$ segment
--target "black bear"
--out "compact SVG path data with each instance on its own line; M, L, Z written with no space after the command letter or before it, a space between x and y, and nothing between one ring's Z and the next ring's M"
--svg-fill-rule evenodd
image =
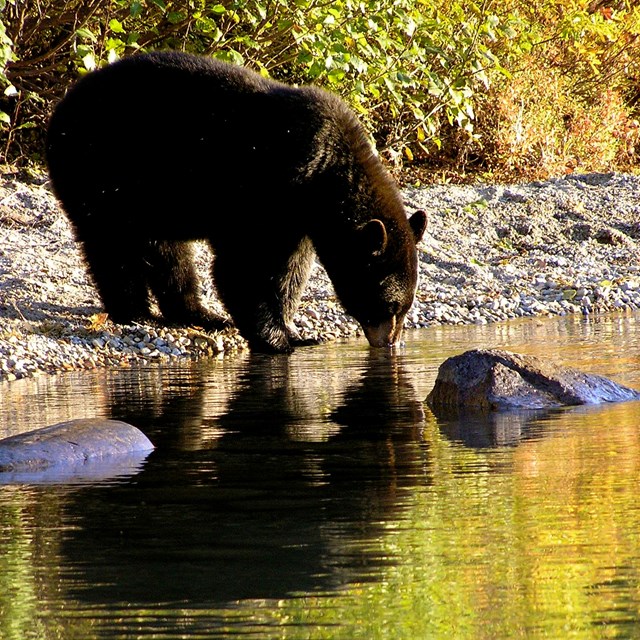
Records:
M313 86L294 87L274 81L242 67L179 52L158 52L131 56L81 78L58 104L49 123L46 157L53 189L72 224L107 313L119 324L151 319L150 297L154 296L165 323L221 328L226 324L201 304L190 241L205 238L213 249L213 277L219 297L241 334L255 351L288 352L301 342L292 321L316 254L326 270L346 311L360 323L371 345L394 345L399 339L404 318L414 298L417 279L417 244L425 229L427 216L418 210L408 220L397 185L378 159L359 120L339 97Z

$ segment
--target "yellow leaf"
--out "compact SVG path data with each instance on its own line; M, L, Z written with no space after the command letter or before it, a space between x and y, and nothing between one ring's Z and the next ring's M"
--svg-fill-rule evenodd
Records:
M90 326L89 328L93 330L97 330L103 328L108 318L108 313L98 313L93 315L89 317L90 322Z

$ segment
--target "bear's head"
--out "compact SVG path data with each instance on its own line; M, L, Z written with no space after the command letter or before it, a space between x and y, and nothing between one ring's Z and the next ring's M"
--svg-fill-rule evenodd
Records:
M360 250L368 253L368 276L363 277L363 283L368 292L369 302L363 305L354 299L352 314L362 326L365 335L371 346L378 347L393 346L400 341L405 317L413 303L417 287L418 277L418 259L416 246L425 231L427 222L426 214L422 211L416 211L409 219L409 228L398 229L377 219L367 222L358 232L361 236ZM352 307L349 295L349 302L345 302L345 307Z
M313 212L308 223L312 240L319 258L325 267L345 310L359 322L370 344L375 347L392 346L399 342L405 317L414 300L418 277L417 245L426 229L427 217L423 211L416 211L408 219L398 185L378 156L371 139L354 113L338 97L315 89L306 89L307 95L312 95L315 115L313 143L302 173L309 187L307 197Z
M418 266L417 245L426 229L427 217L423 211L417 211L408 219L371 219L353 231L350 246L344 248L338 270L335 264L327 265L335 290L347 313L353 316L361 326L370 345L376 347L388 347L396 345L400 341L405 317L413 303L418 283Z

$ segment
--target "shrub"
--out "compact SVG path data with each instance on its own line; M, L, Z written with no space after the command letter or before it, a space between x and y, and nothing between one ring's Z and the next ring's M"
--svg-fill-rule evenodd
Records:
M530 65L527 74L519 74L500 91L491 94L492 121L485 127L479 122L479 127L487 137L491 134L491 142L485 145L485 151L490 157L494 176L506 180L524 176L531 178L545 178L575 171L589 171L632 170L637 162L637 154L640 132L637 121L631 118L619 92L605 88L590 101L576 98L572 93L572 80L555 69L542 69ZM546 91L539 91L542 85Z
M239 0L217 3L206 0L33 0L29 5L15 0L5 0L2 18L14 47L3 77L10 93L2 103L9 156L34 155L33 139L24 135L24 126L33 126L40 134L52 104L76 75L136 50L171 47L200 53L251 66L271 76L297 82L316 82L344 95L369 123L381 148L394 160L411 159L417 150L427 153L440 147L442 123L471 132L474 118L473 98L479 87L488 87L488 68L500 68L488 45L503 28L492 15L466 0L449 3L446 10L432 2L409 0L340 0L330 3L319 0L300 0L296 2Z
M544 159L541 145L530 140L536 130L541 142L552 131L559 142L583 130L589 120L595 133L606 114L591 113L587 107L605 99L615 120L626 132L627 142L619 144L613 161L637 159L632 149L631 109L638 90L638 42L640 11L623 0L617 0L614 8L581 0L542 0L538 3L457 0L237 0L17 0L0 0L0 80L4 93L0 101L0 123L6 160L39 160L46 121L53 105L77 76L135 51L168 48L192 51L252 67L267 75L290 82L320 84L344 96L368 123L382 155L395 167L446 168L514 173L534 170ZM514 146L517 117L526 125L528 142ZM548 86L557 86L557 93L549 94Z
M531 5L521 20L530 26L528 40L520 44L521 54L506 63L513 73L507 82L497 80L480 100L476 130L481 150L474 150L478 157L482 157L494 176L503 179L543 177L574 171L634 170L637 166L640 148L640 130L638 126L637 98L640 85L640 10L619 2L620 10L577 2L556 3L556 12L549 11L549 3Z

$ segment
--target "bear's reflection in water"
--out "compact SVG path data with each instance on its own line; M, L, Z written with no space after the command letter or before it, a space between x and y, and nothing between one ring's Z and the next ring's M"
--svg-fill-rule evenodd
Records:
M404 495L415 485L430 483L430 457L421 437L424 418L423 406L403 368L402 354L363 352L344 360L322 360L321 350L309 360L301 349L301 357L249 355L223 380L217 371L196 366L193 376L165 375L156 395L146 396L147 385L130 384L114 390L112 416L139 425L158 447L141 473L128 484L120 487L87 487L70 498L66 515L74 521L61 552L82 570L80 579L72 585L73 596L87 601L141 603L184 600L195 606L247 598L278 598L294 592L335 588L354 580L370 579L388 558L380 557L371 541L382 535L384 523L401 515Z

